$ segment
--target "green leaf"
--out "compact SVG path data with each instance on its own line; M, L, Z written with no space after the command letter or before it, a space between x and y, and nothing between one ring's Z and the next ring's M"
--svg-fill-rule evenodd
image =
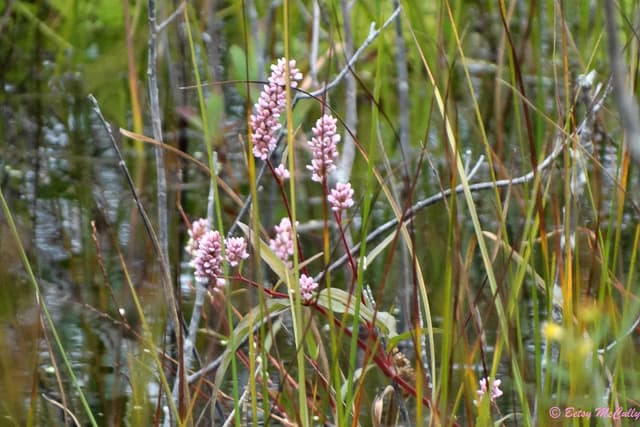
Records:
M319 347L313 335L314 334L308 333L306 334L305 335L305 343L308 350L308 354L311 358L315 360L318 357L319 353Z
M285 299L268 299L263 306L259 306L253 307L249 313L236 325L232 333L233 339L233 347L228 345L222 356L221 364L216 373L215 382L216 387L219 388L222 384L227 370L231 362L231 358L234 357L237 350L246 340L251 332L268 322L270 317L286 312L289 306L289 300Z
M376 365L372 363L368 363L365 368L359 368L354 371L353 377L354 383L358 383L358 382L363 380L367 373L372 369L376 368ZM340 391L340 395L343 401L347 401L348 386L348 382L345 382L342 386Z
M230 68L230 74L232 79L240 82L244 82L248 80L255 81L258 75L256 62L253 55L250 55L248 60L243 49L237 45L233 45L229 48ZM236 85L238 89L246 99L247 95L246 84L242 83ZM256 89L252 88L251 93L253 96L252 102L254 103L263 87L257 87ZM247 77L247 67L249 75Z
M287 267L284 263L270 248L263 240L259 239L259 250L260 256L262 259L281 280L286 282ZM255 240L253 236L253 232L246 224L240 223L238 225L247 237L256 251L258 248L255 247Z
M220 129L222 129L222 122L224 115L224 100L221 93L212 92L206 102L206 117L209 133L215 140L217 135L220 135Z
M369 253L365 258L364 270L368 269L367 268L380 253L393 241L396 236L396 233L391 233L381 242L372 250Z
M386 349L388 352L395 348L401 342L405 341L412 340L414 329L411 329L395 336L387 340L387 347ZM429 328L420 328L419 330L421 335L429 333ZM437 333L442 333L442 329L438 328L433 328L433 331Z
M37 7L27 2L18 1L14 5L14 7L16 14L20 15L33 24L38 28L46 38L52 41L63 49L71 49L72 45L62 37L51 27L45 22L39 19L36 14Z
M317 304L336 313L347 313L353 316L355 312L355 303L354 296L350 297L349 293L341 289L335 288L325 288L319 292ZM360 304L360 319L370 323L373 322L375 316L375 326L379 328L384 336L391 339L397 335L396 324L396 320L394 316L387 312L375 312L370 307Z

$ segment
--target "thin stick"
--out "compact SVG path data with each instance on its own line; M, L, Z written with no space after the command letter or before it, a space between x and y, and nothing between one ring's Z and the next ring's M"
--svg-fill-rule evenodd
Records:
M182 11L182 5L163 23L159 26L157 25L156 6L155 0L148 0L148 21L150 31L148 45L148 64L147 68L148 86L153 138L163 144L162 126L157 75L157 34ZM158 233L158 238L160 246L160 263L164 264L168 273L164 285L164 294L174 296L174 292L170 274L168 243L168 218L167 185L164 157L164 152L160 146L154 148L156 164L157 201ZM180 390L188 402L188 388L184 379L185 374L183 359L184 355L182 330L179 326L178 306L175 298L171 298L170 311L175 318L173 324L173 329L176 333L178 349L178 366L172 398L177 401ZM179 390L179 384L184 384L183 389ZM170 418L166 417L165 425ZM170 329L166 332L171 334Z
M399 16L395 19L396 39L396 61L398 105L399 138L400 146L400 150L403 162L403 180L407 186L410 180L409 175L409 164L410 114L408 72L406 46L404 41L401 16ZM398 10L400 9L399 0L393 0L394 7Z
M66 367L69 373L71 384L75 389L89 420L90 424L95 427L98 425L94 417L91 409L80 384L74 372L67 353L63 345L47 305L46 299L42 297L41 290L19 236L17 228L7 202L0 187L0 206L10 231L15 241L20 258L27 273L35 295L35 299L44 317L58 349Z
M344 133L343 140L342 153L337 170L338 182L348 182L350 178L351 173L356 151L354 140L357 134L357 125L358 121L357 110L357 92L355 77L352 72L345 75L345 116L344 125L347 129ZM353 58L353 38L351 22L351 10L347 0L341 0L341 5L343 18L344 46L344 53L346 58Z
M402 188L397 202L402 206L410 206L412 193L411 188L411 180L409 172L410 126L410 108L408 74L406 46L403 35L401 16L399 14L395 21L395 52L397 80L398 114L399 134L398 132L399 145L402 161ZM401 286L398 302L402 308L400 319L400 331L410 327L411 319L411 306L413 286L415 282L413 278L414 269L409 254L409 247L412 243L400 245L401 275L400 280ZM418 309L416 314L420 329L422 326L422 312ZM430 376L428 363L424 363L425 372ZM399 8L399 0L393 0L394 8ZM428 348L424 340L421 347L424 351ZM426 341L426 333L421 338ZM427 360L426 353L422 359Z
M163 144L161 116L159 100L157 76L157 42L158 28L156 24L156 9L154 0L149 0L149 5L148 16L150 31L148 46L148 64L147 69L150 110L153 138ZM164 154L162 148L157 146L154 149L156 161L157 191L158 203L158 238L162 249L160 254L164 263L168 263L168 236L167 213L167 192L166 173L164 165Z
M630 153L632 158L637 165L640 165L640 110L632 91L627 89L625 83L626 78L625 63L618 39L616 20L614 15L615 7L613 0L605 0L605 9L606 25L608 41L608 53L611 65L613 93L615 102L619 111Z
M320 96L322 93L331 89L338 85L348 72L352 72L352 68L355 64L361 55L373 42L380 34L385 29L389 26L400 12L402 8L398 7L385 22L380 29L375 29L375 22L371 22L370 30L367 38L353 55L347 64L333 80L325 86L318 90L307 94L299 94L296 98L302 99Z
M228 416L222 427L227 427L231 426L232 422L235 421L235 415L236 409L242 406L246 400L249 394L250 390L250 386L246 384L245 389L238 402L235 404L233 409ZM261 369L262 369L260 360L257 360L256 367L255 374L257 378Z
M185 7L185 1L181 2L177 9L166 19L156 27L156 33L160 33L165 29L167 25L174 21L182 12L184 7Z
M197 371L187 377L187 383L191 384L203 376L218 369L218 368L227 357L229 357L230 350L228 349L214 360L210 362L204 367ZM287 309L282 309L268 315L264 322L264 323L268 323L285 312ZM237 343L237 349L243 346L249 341L249 335L247 334L242 340ZM259 324L254 326L251 332L253 334L257 333L262 325Z
M66 404L63 404L48 396L44 393L40 395L47 401L61 410L65 415L65 422L66 420L66 415L70 416L76 426L80 427L81 425L77 418L69 408Z
M309 52L309 73L312 82L314 85L317 81L317 70L318 48L319 43L320 23L320 8L317 0L313 0L312 28L311 45Z
M134 183L125 161L112 133L110 125L106 121L94 96L91 93L88 98L92 104L95 112L108 135L113 148L118 158L118 165L121 169L124 175L138 210L142 218L145 229L151 240L155 251L160 257L161 251L160 243L144 207L139 197ZM168 266L161 261L160 265L162 276L162 280L165 292L165 296L173 325L172 325L176 331L180 330L180 323L177 316L175 296L170 286L171 281ZM169 285L168 291L167 293L167 285Z

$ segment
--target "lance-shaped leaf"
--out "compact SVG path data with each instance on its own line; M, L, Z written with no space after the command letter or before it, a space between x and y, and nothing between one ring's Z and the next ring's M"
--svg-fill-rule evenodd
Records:
M320 306L336 313L347 313L351 315L355 315L355 308L356 304L355 297L342 289L334 288L325 288L319 292L317 303ZM392 338L397 335L396 326L396 320L394 316L387 312L376 312L369 307L361 304L359 309L360 311L359 316L361 320L371 323L375 320L375 326L379 328L385 338Z

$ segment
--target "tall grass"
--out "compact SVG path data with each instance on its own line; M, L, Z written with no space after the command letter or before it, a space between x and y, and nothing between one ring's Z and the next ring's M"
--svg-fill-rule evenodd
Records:
M136 425L497 425L633 425L640 417L638 343L637 253L640 236L638 200L631 189L638 179L609 92L605 28L595 10L554 2L347 2L341 0L264 2L235 0L222 3L190 2L161 29L157 72L172 84L160 87L160 98L176 104L192 140L178 147L143 135L132 23L126 22L128 61L124 66L132 118L120 133L138 144L119 165L136 171L128 189L147 225L142 204L152 203L154 193L145 193L142 142L165 151L170 192L168 266L152 228L138 235L153 243L140 258L154 266L145 281L176 283L171 298L152 299L133 279L120 241L111 232L110 245L96 245L101 271L98 282L111 293L113 307L100 311L131 330L135 345L126 348L128 395L121 421ZM219 259L228 259L229 247L224 238L244 236L251 256L237 265L225 260L207 283L193 275L198 251L185 254L186 230L199 217L222 236ZM253 155L258 142L252 120L272 62L287 58L277 147L264 160ZM88 401L48 312L26 254L20 251L36 298L67 369L57 374L70 379L84 414L78 414L59 380L64 412L97 425L97 404ZM325 113L338 119L338 170L313 181L310 172L312 128ZM635 76L637 42L630 27L637 10L636 3L619 5L629 75ZM68 42L56 29L20 1L18 10L58 47ZM333 210L338 176L354 188L354 206ZM291 220L291 254L283 257L274 241L282 217ZM139 326L117 311L131 298ZM3 209L18 248L21 242L2 192ZM110 284L115 270L124 276L122 294ZM296 85L289 73L294 61L305 77ZM158 22L172 14L169 3L160 2ZM355 85L357 108L346 90L346 75ZM168 131L175 111L167 108L162 118ZM113 251L120 261L106 266L101 259ZM282 180L279 167L287 167L291 178ZM341 161L352 145L354 160ZM173 74L179 61L185 74ZM191 288L194 301L181 294Z

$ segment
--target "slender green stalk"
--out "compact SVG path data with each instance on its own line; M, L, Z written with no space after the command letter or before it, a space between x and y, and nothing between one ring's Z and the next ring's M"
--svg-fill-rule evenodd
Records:
M125 280L131 293L136 310L141 322L143 333L143 341L148 348L149 353L154 361L161 384L167 396L167 400L171 413L177 418L177 422L179 426L183 425L182 421L178 418L178 411L174 400L170 398L172 390L164 373L164 366L158 355L159 353L153 341L153 335L147 321L141 304L125 263L124 258L120 252L118 255L125 276Z
M293 308L292 315L296 353L298 384L298 404L301 426L308 426L310 422L308 412L306 389L305 356L304 349L304 319L302 307L302 301L299 286L299 261L298 250L293 250L293 278L290 273L286 273L287 285L289 292L289 299ZM292 177L289 181L290 199L290 206L293 248L298 248L297 227L297 210L295 177L296 173L294 140L293 136L293 114L291 106L291 96L289 63L290 47L290 24L289 20L290 10L290 0L283 0L284 54L286 61L286 118L288 158L290 172Z
M0 200L4 214L18 249L19 255L32 285L36 300L42 311L45 317L51 333L63 360L64 364L68 371L72 384L76 391L91 425L97 427L98 425L80 384L74 372L68 357L66 351L58 334L57 329L48 309L46 302L41 294L38 282L31 268L30 262L26 254L11 212L4 196L2 189L0 187Z
M204 97L195 46L192 34L189 13L189 7L184 7L184 20L186 25L189 44L191 53L193 70L196 81L196 86L202 122L208 161L211 172L211 178L210 187L213 193L213 202L217 229L223 237L224 235L224 224L222 218L222 214L221 201L217 182L217 178L219 167L216 153L214 151L208 123L207 110L205 104ZM231 357L232 383L235 410L233 414L237 425L241 423L239 403L240 398L237 361L236 357ZM229 333L227 345L231 348L235 348L235 337L233 333L233 312L230 287L228 285L225 289L225 297L226 313L229 324ZM217 391L214 391L213 401L215 406L216 395ZM224 258L224 245L222 245L222 255ZM224 274L228 275L226 264Z
M366 238L367 236L374 191L374 174L377 133L379 122L379 109L372 103L371 120L367 163L366 185L364 193L365 197L361 206L362 219L361 236L360 259L365 259L367 246ZM352 322L352 333L350 342L349 363L349 369L347 373L346 412L340 425L350 425L351 404L355 396L353 391L358 347L357 343L360 320L361 297L364 284L364 263L359 261L358 266L357 282L355 293L352 297L352 304L354 304L354 314ZM382 79L376 79L373 96L375 101L379 100L382 84ZM383 55L378 55L376 62L377 74L381 75ZM382 9L378 8L379 22L382 22ZM377 40L378 50L381 51L382 40Z
M248 181L251 200L251 225L253 240L252 244L255 255L253 265L253 269L259 288L257 294L260 310L260 319L266 315L265 304L264 285L262 271L260 247L260 227L259 202L257 186L257 176L256 161L252 151L254 146L251 132L251 126L247 126L249 133L247 140ZM251 397L252 421L254 426L258 424L258 390L255 373L256 365L256 348L260 347L260 356L263 361L268 360L266 347L261 344L266 341L267 337L264 323L261 323L259 331L260 342L255 342L254 334L249 334L249 382ZM247 29L246 4L243 0L242 5L243 38L246 52L255 52L259 50L257 46L250 50L250 39ZM249 68L249 60L247 59L245 65L245 73L247 100L246 104L247 110L247 124L251 113L251 86ZM265 362L261 367L261 383L263 396L268 396L268 370ZM269 399L262 398L262 409L264 414L269 414ZM249 317L249 328L253 330L253 317Z

